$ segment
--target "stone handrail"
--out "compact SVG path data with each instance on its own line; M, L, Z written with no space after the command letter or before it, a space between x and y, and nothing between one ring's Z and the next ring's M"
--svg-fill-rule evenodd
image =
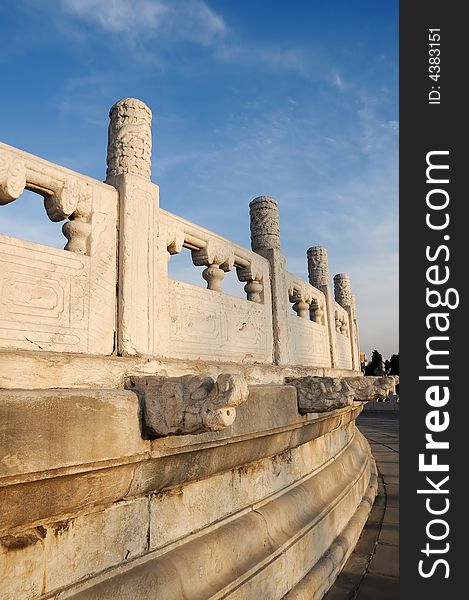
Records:
M221 282L225 272L230 271L235 268L239 280L246 283L245 288L248 300L259 303L263 302L263 289L269 279L269 262L253 252L242 247L216 234L160 208L160 220L166 227L166 237L167 251L170 256L181 252L182 248L190 249L192 256L192 260L196 266L207 266L202 275L207 282L207 288L216 291L221 291Z
M307 251L309 283L288 272L281 244L277 201L264 195L250 203L251 250L159 208L159 187L151 181L151 111L143 102L128 97L111 107L106 184L0 144L0 205L15 201L26 188L43 196L47 213L53 221L65 220L66 250L0 235L0 446L1 564L0 597L35 600L50 598L157 598L194 600L238 596L246 599L299 597L307 585L308 597L322 598L355 545L376 491L376 473L368 444L353 423L367 400L387 394L394 388L395 379L360 377L356 309L348 275L336 274L332 291L325 248L314 246ZM168 277L168 261L184 248L190 250L194 266L203 266L207 289ZM224 273L234 270L245 286L247 300L222 292Z
M115 305L115 289L117 276L116 253L116 240L118 193L113 187L7 145L0 143L0 206L13 202L27 189L43 196L45 209L49 218L56 222L68 219L61 228L68 241L64 251L0 235L0 270L2 283L0 291L0 348L107 354L113 353L116 322Z
M334 301L334 310L335 324L337 333L340 333L349 337L349 317L347 312L341 305Z
M325 297L323 292L292 274L288 272L286 273L289 299L293 304L293 309L298 316L309 319L321 325L324 325L325 307Z
M251 249L244 248L159 207L159 187L151 181L151 110L139 100L125 98L112 107L110 114L106 184L0 143L0 204L12 203L26 189L42 194L49 219L56 221L67 220L62 229L68 240L65 249L92 261L82 264L84 275L80 299L70 299L65 290L69 283L63 282L60 300L63 314L87 312L78 305L91 296L90 310L107 310L106 330L98 336L107 340L106 354L153 356L165 358L188 357L281 365L341 368L359 370L356 310L348 276L343 273L334 277L335 302L330 285L326 250L318 246L308 249L309 284L288 272L280 241L280 227L277 202L268 196L260 196L250 203ZM5 343L0 338L0 348L25 349L32 342L38 350L89 352L102 352L103 344L83 344L75 331L81 327L84 340L94 321L94 312L88 312L86 320L69 322L70 334L60 325L44 334L39 326L31 341L15 345L16 333ZM206 267L202 273L210 294L168 277L168 258L184 249L190 250L194 265ZM31 288L31 274L26 270L20 281L12 281L3 300L19 306L29 302L25 295ZM4 244L7 255L46 253L52 263L65 260L52 249L24 242L19 251L10 237ZM225 273L234 270L244 286L248 303L223 293L222 284ZM32 310L34 323L49 316L40 301ZM45 291L42 278L34 283L35 295L41 298ZM110 283L105 303L100 288L102 278ZM27 332L29 319L22 316L22 330ZM16 319L7 311L0 320ZM67 344L62 343L60 333L67 333ZM53 290L47 292L52 301L58 294ZM116 310L114 284L118 281ZM292 309L300 319L292 321ZM101 231L104 218L106 235Z
M0 142L0 205L4 205L14 201L19 198L25 189L35 192L44 197L44 206L48 216L51 221L57 222L69 219L63 226L63 232L68 241L65 249L79 254L89 254L87 243L91 230L91 217L93 209L93 188L107 188L106 184Z

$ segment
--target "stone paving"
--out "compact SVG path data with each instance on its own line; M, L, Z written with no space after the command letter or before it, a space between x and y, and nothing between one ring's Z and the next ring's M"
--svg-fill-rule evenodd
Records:
M369 442L378 467L378 494L367 522L355 549L335 583L325 597L325 600L398 600L399 596L399 414L363 413L357 420L357 425Z

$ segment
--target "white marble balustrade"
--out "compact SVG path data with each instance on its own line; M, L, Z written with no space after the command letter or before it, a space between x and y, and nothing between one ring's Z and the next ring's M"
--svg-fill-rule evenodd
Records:
M118 201L117 192L113 187L7 145L0 142L0 205L5 205L18 199L26 188L43 196L46 213L53 222L65 221L62 230L68 241L64 251L0 234L0 348L110 354L114 351L115 311L115 284L117 276L116 247L117 207Z
M288 272L281 248L278 202L269 196L259 196L250 203L251 251L159 207L159 187L151 181L151 111L143 102L129 98L114 104L110 113L106 184L0 143L0 205L14 202L26 188L43 196L46 215L54 222L64 221L62 229L67 241L64 251L0 235L0 349L109 354L175 359L358 369L358 335L355 304L348 275L340 274L334 277L335 302L330 285L326 249L318 246L308 249L308 283ZM205 289L168 277L168 262L185 248L190 252L194 267L204 267ZM244 285L246 299L235 298L224 290L225 274L232 270Z

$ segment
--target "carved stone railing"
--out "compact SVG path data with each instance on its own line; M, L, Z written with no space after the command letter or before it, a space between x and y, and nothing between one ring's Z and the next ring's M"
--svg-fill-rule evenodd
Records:
M324 294L319 290L290 273L286 272L288 292L290 302L294 304L292 307L297 316L309 319L319 325L325 325L325 301Z
M269 266L267 261L258 255L218 235L168 212L160 209L160 218L162 225L166 227L166 243L169 256L180 253L183 248L190 249L192 256L192 260L195 266L207 266L202 275L207 283L207 290L222 291L222 282L225 272L235 269L239 281L247 283L244 287L248 300L258 303L264 303L264 288L269 286Z
M8 275L0 287L0 347L139 356L291 366L326 367L359 370L359 349L355 302L347 274L334 277L335 302L332 294L325 248L314 246L307 251L309 284L288 272L281 246L278 204L272 197L259 196L250 203L251 251L159 207L159 187L151 181L151 111L143 102L129 97L115 104L110 111L106 184L5 145L0 144L0 204L12 203L26 188L43 196L46 213L52 221L64 221L63 232L68 241L63 251L2 236L0 240L0 265ZM203 268L206 290L168 277L168 261L185 248L190 251L193 264ZM233 271L244 285L246 301L223 292L225 273Z
M57 222L68 219L61 228L68 241L64 251L0 235L0 346L5 348L112 354L114 347L115 315L115 284L117 276L116 249L117 207L118 199L116 190L100 182L6 145L0 142L0 204L7 204L17 200L26 189L35 192L44 198L45 211L51 220Z
M335 303L335 309L334 314L336 333L338 333L348 337L350 336L349 327L349 318L346 310L341 307L336 301Z
M84 255L89 254L88 242L91 231L91 220L93 192L92 187L95 182L59 166L0 143L0 204L4 205L14 201L20 197L26 189L35 192L44 197L44 206L47 214L51 221L57 222L69 219L63 226L63 232L68 241L65 249Z
M346 369L351 369L353 364L352 350L350 334L349 317L346 310L336 302L334 302L334 313L335 335L335 339L337 359L337 366Z
M168 212L160 209L159 222L161 245L158 260L161 266L158 284L159 289L165 291L160 297L160 314L168 317L159 321L167 323L165 331L161 326L158 341L158 354L169 357L190 358L195 356L207 360L233 360L245 362L272 362L272 308L268 260L212 232ZM172 255L180 253L185 248L190 250L194 266L205 266L202 276L207 284L207 289L170 279L167 264ZM223 293L223 283L224 273L236 270L238 279L245 283L246 301Z
M334 276L334 293L336 301L345 311L348 316L349 335L351 347L352 363L354 370L360 370L359 345L358 330L356 310L356 304L355 297L352 293L351 287L350 278L347 274L338 274Z
M142 101L126 98L113 106L110 113L106 184L0 144L0 204L12 203L26 188L43 196L47 215L54 221L67 220L62 228L68 241L65 251L0 235L0 418L4 433L0 438L0 502L2 510L0 555L5 562L0 597L37 599L57 597L136 598L218 598L232 596L277 600L300 594L305 580L310 597L322 598L354 546L376 492L376 478L369 446L353 423L366 400L389 393L396 381L391 378L364 378L358 372L358 336L355 302L347 275L336 275L334 301L325 249L316 245L307 251L309 283L288 272L281 247L278 202L267 196L256 197L250 204L251 250L159 208L159 187L151 181L151 111ZM169 260L182 251L190 252L195 267L202 267L207 289L168 277ZM224 292L224 274L234 270L247 295L240 299Z
M307 366L318 366L331 367L331 362L329 336L326 320L326 303L324 293L290 273L286 272L289 302L293 304L292 308L296 315L289 313L289 323L291 350L291 363Z

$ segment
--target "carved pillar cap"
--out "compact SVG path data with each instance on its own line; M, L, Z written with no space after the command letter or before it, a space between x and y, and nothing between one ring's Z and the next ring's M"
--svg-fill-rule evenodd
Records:
M327 286L329 286L330 280L327 249L321 246L314 246L316 247L311 247L307 250L308 272L310 284L317 288Z
M127 98L119 101L112 107L109 114L110 120L108 134L107 179L125 173L137 175L149 180L151 173L151 150L152 146L151 133L152 112L146 104L136 98Z
M152 112L150 108L142 101L136 98L124 98L115 103L111 108L108 116L112 119L114 114L118 113L122 116L132 117L132 111L143 111L147 114L151 123Z
M139 376L131 377L126 387L138 393L143 405L144 431L151 436L164 436L174 434L192 434L225 429L234 422L236 415L236 407L247 400L248 394L247 384L243 376L224 373L218 376L217 380L207 376L189 375L177 377Z
M252 200L249 205L250 209L251 246L253 251L268 249L280 249L280 229L278 208L278 204L276 200L269 196L259 196Z
M334 277L334 293L336 302L344 308L352 305L352 296L350 278L348 274L336 274Z
M308 376L299 378L286 378L285 382L296 387L298 398L298 409L301 414L310 413L326 412L352 405L355 402L366 402L387 396L395 391L395 387L399 380L397 376L377 377L366 376L346 377L318 377Z

